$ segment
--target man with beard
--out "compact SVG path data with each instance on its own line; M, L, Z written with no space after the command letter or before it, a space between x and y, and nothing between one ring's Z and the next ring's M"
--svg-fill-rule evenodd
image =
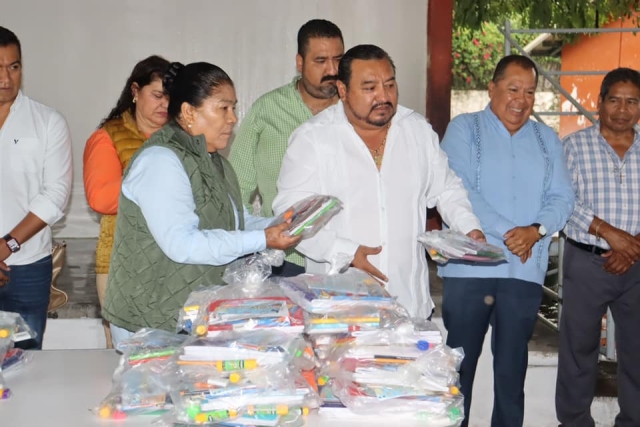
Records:
M276 194L276 182L290 135L297 127L326 108L336 103L338 99L336 84L338 64L344 52L343 38L340 29L329 20L315 19L303 24L297 35L298 51L296 58L296 66L299 74L291 82L264 95L255 102L241 123L231 149L230 160L237 174L242 194L243 203L251 210L251 201L256 189L262 201L261 216L273 216L272 203ZM283 276L294 276L304 272L304 259L293 248L287 251L286 261L282 267L274 268L274 275Z
M307 272L324 274L332 264L340 266L340 259L351 259L351 265L367 272L386 283L386 287L412 315L424 319L430 317L434 305L429 294L427 255L417 240L418 234L425 231L427 208L437 207L442 216L452 228L477 239L484 240L478 219L474 216L462 182L448 166L446 155L440 150L437 136L423 116L398 104L398 92L393 61L385 51L374 45L359 45L346 52L339 65L337 86L341 102L327 109L301 126L292 134L278 180L278 193L273 205L275 213L281 213L292 204L312 194L329 194L343 201L344 209L312 238L302 241L296 248L306 256Z
M640 129L637 124L640 119L640 72L627 68L618 68L608 73L603 80L598 101L599 123L565 137L564 151L576 196L576 207L565 228L567 239L564 255L563 288L563 307L561 320L556 397L556 408L558 419L564 426L595 426L590 410L594 395L598 371L598 363L602 317L610 307L615 323L615 334L618 368L618 400L620 411L615 420L615 426L640 426L640 334L640 257Z

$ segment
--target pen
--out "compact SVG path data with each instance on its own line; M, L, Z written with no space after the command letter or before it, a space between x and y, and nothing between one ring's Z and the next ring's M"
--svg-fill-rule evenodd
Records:
M166 349L148 352L146 353L137 353L130 355L128 359L130 362L139 360L144 359L148 359L164 357L173 355L176 350L175 348L169 348L171 349Z
M381 319L378 317L355 317L353 318L325 318L311 319L311 324L325 324L346 323L378 323Z

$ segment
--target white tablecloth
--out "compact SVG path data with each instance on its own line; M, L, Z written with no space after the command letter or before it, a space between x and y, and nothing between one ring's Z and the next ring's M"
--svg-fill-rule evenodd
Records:
M5 378L8 386L12 392L12 397L7 400L0 400L0 427L86 427L96 426L109 427L116 426L127 427L150 426L156 417L132 417L123 421L108 421L97 418L90 410L98 405L110 390L112 374L118 363L119 357L113 350L51 350L34 352L30 363L16 370L7 372ZM387 426L391 425L389 418L378 422L326 419L313 412L307 417L306 425L312 427L339 427ZM410 427L415 424L404 420L400 423L405 427ZM416 426L427 427L424 423L415 423Z

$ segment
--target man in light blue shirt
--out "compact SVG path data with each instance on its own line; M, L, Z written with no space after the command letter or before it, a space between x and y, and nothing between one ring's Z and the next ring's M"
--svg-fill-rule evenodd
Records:
M492 325L492 347L494 358L494 406L491 426L517 427L523 425L524 403L524 382L527 368L528 342L532 334L542 296L542 288L548 264L548 252L552 234L562 229L573 209L574 195L564 160L560 141L553 130L530 119L535 98L538 76L535 64L524 56L512 55L504 58L497 64L489 89L490 102L485 110L456 117L448 127L442 145L449 158L450 166L464 182L475 214L480 220L488 242L503 248L509 261L497 265L450 262L438 271L444 280L443 303L443 320L448 332L447 344L452 347L463 347L465 354L460 370L461 390L465 398L465 419L463 426L468 426L474 376L488 325Z

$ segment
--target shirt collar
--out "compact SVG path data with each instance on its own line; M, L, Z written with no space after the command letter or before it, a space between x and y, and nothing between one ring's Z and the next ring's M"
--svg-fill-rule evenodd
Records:
M10 113L14 111L14 109L17 109L24 97L21 90L20 89L16 98L10 108Z
M511 135L509 131L507 130L505 126L498 117L491 109L491 102L489 102L485 108L484 111L489 118L491 123L499 129L513 137L517 136L520 133L526 130L530 125L531 119L529 118L525 123L515 134Z

